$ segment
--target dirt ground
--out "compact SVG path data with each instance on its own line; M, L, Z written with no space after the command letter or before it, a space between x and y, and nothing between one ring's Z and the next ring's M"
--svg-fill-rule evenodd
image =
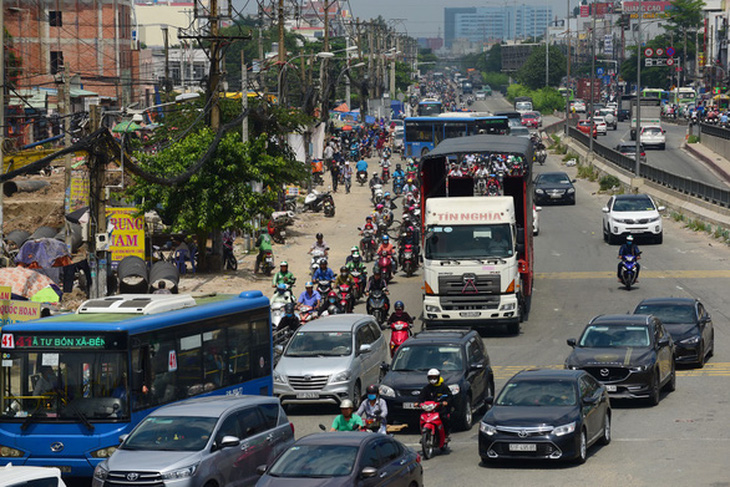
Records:
M32 233L41 226L48 226L60 229L64 223L64 175L62 170L47 177L38 175L17 177L14 181L40 180L49 182L50 186L31 193L25 193L19 192L9 197L4 197L3 203L3 230L5 234L15 230L24 230Z

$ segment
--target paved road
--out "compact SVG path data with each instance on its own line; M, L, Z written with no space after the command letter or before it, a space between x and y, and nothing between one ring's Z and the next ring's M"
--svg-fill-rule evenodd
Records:
M609 246L602 241L600 226L600 209L608 197L596 195L597 185L583 181L577 181L577 206L543 208L541 215L541 234L536 239L536 286L531 317L517 337L505 335L502 330L496 330L484 337L495 371L498 390L515 372L527 367L560 367L569 350L564 340L579 334L587 320L599 313L622 313L631 310L640 299L651 296L695 296L701 298L712 314L716 328L716 354L703 370L679 370L677 391L663 397L659 406L652 408L641 405L617 404L614 411L614 440L610 446L592 449L588 463L579 467L534 463L511 464L488 468L480 466L477 451L477 424L470 431L454 433L451 453L424 462L426 484L432 486L444 486L457 480L463 485L483 485L487 477L492 484L559 486L610 485L637 486L672 485L728 485L727 460L730 449L730 398L727 391L730 375L730 338L727 331L730 314L727 291L730 280L730 250L705 236L690 232L667 218L664 245L644 246L644 270L639 287L629 292L620 288L614 277L617 247ZM338 411L333 407L292 408L290 415L298 436L318 432L318 423L329 424ZM404 299L408 310L420 310L422 280L419 274L411 278L397 277L391 288L391 300ZM414 430L396 435L401 441L417 449L418 438ZM547 164L537 171L559 169L559 160L551 155ZM361 199L363 215L367 208L364 194L353 194Z

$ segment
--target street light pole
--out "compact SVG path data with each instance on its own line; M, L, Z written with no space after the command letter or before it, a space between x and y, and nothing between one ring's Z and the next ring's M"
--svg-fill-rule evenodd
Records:
M570 77L571 71L571 44L570 21L570 0L566 0L566 16L567 32L566 30L567 38L567 68L566 77L567 83L566 89L565 112L566 113L565 120L565 133L567 136L570 116L570 103L572 86Z
M546 22L545 41L545 87L547 88L549 85L549 34L550 19L547 15L547 2L546 0L545 9Z
M589 107L590 106L589 144L589 154L593 155L594 145L594 141L593 132L595 124L594 119L594 104L595 92L594 94L596 79L595 51L596 13L596 2L594 0L591 7L592 11L591 47L591 66L590 99Z
M634 175L639 178L640 175L640 159L641 137L640 132L641 122L641 83L642 39L641 25L643 14L643 9L642 0L638 0L638 5L637 46L637 74L636 97L636 113L635 132L636 136L635 155L635 160Z

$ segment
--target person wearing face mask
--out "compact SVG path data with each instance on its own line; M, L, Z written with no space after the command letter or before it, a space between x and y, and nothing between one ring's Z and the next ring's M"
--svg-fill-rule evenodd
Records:
M373 384L367 387L367 399L361 403L356 413L356 414L360 416L367 427L368 421L381 422L376 432L383 434L387 434L387 417L388 411L386 401L379 397L379 391L378 386Z
M447 442L450 438L450 421L451 403L452 395L450 390L441 376L438 369L432 368L427 372L428 384L421 390L417 406L424 402L431 401L440 403L439 411L446 437Z

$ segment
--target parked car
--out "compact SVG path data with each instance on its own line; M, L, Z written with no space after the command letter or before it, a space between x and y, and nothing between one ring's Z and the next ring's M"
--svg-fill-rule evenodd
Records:
M569 369L582 369L604 384L611 398L626 399L647 399L651 405L659 404L661 388L670 392L676 389L676 376L674 356L674 344L671 337L659 319L651 315L605 315L594 318L585 328L579 339L570 339L566 342L574 349L565 362L565 367Z
M659 318L666 329L671 335L675 345L675 359L676 363L692 364L702 369L707 359L714 353L714 329L711 317L702 303L697 298L681 298L669 297L667 298L651 298L641 301L635 309L633 314L650 314Z
M478 333L473 330L453 329L455 330L428 330L417 334L407 340L399 347L387 372L380 385L380 395L387 401L389 422L416 424L421 412L415 405L421 389L427 385L426 372L432 368L438 369L453 395L452 406L452 424L459 429L468 430L472 425L473 412L485 407L494 393L494 379L488 354Z
M534 188L534 199L536 204L555 203L565 203L575 205L576 201L575 189L573 185L575 179L571 180L569 176L564 172L547 172L539 174L535 179Z
M636 160L636 154L635 156L636 148L636 142L621 142L616 146L616 150L627 157ZM640 162L646 162L646 151L642 143L640 146Z
M605 119L601 116L602 117L595 116L597 117L593 117L593 121L596 127L596 131L598 135L607 135L607 125Z
M523 370L510 379L500 392L492 408L486 412L480 423L479 440L479 454L485 464L494 460L515 458L526 459L573 460L578 463L586 462L588 447L597 442L606 446L611 440L611 409L606 387L582 370L538 370Z
M164 406L154 411L139 423L129 435L125 435L118 449L106 460L100 463L94 471L92 487L110 487L138 485L201 487L215 485L230 485L253 486L259 480L255 470L260 465L270 462L294 443L294 429L276 398L260 396L212 396L192 399Z
M317 319L300 328L291 338L274 370L274 393L281 401L282 405L323 403L338 404L345 399L351 399L357 406L367 385L379 383L381 364L386 362L389 356L388 345L375 319L371 315L355 314L338 314Z
M261 477L256 487L292 486L303 487L325 486L330 487L374 486L393 487L423 487L423 470L419 455L395 439L385 435L356 432L332 432L309 435L300 439L269 466L262 465L258 470Z
M592 137L597 138L597 134L598 134L596 125L591 123L591 120L587 119L582 119L578 121L577 128L579 131L587 135L591 134L592 131Z
M628 235L643 235L654 238L655 242L661 244L663 240L663 226L660 212L664 211L665 207L656 205L653 199L647 194L624 194L611 196L606 206L602 208L603 216L602 224L604 241L610 244L623 243L623 238Z

